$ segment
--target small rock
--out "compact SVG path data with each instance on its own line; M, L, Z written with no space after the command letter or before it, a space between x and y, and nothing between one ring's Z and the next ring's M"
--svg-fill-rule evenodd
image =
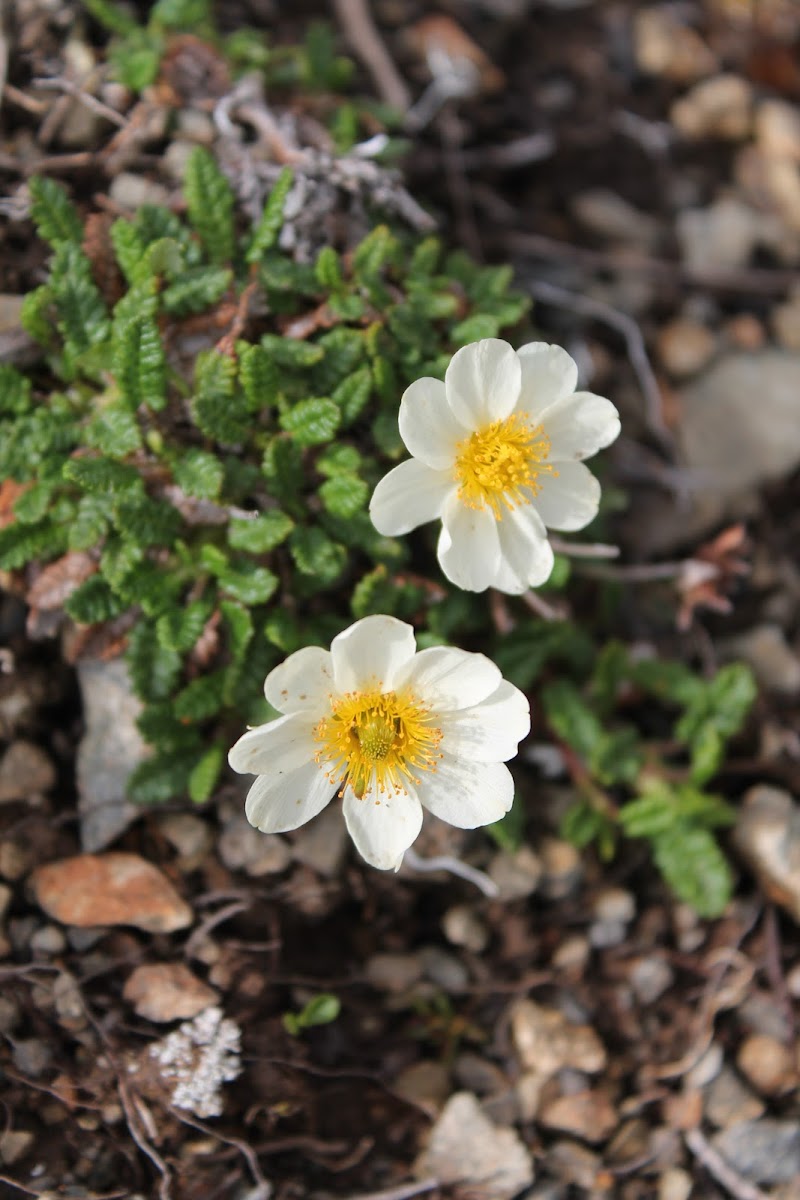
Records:
M291 850L285 839L279 835L264 834L254 828L243 815L236 814L225 826L217 844L222 862L231 870L243 870L252 877L279 873L287 868L291 860Z
M311 822L301 827L297 832L293 841L291 851L292 857L325 878L336 878L340 873L347 854L349 841L346 826L336 805L330 804Z
M184 181L189 160L196 147L195 143L187 139L179 138L171 142L162 156L161 164L166 174L175 185L181 185Z
M617 1126L618 1116L609 1096L604 1089L594 1089L562 1096L544 1105L538 1113L538 1121L547 1128L570 1134L593 1144L604 1142Z
M697 1127L702 1119L703 1103L702 1093L685 1084L681 1091L674 1093L669 1093L665 1098L662 1105L663 1116L666 1123L670 1128L683 1131L691 1130Z
M724 1065L720 1072L705 1089L704 1100L704 1112L708 1120L718 1128L722 1128L748 1120L756 1120L766 1111L763 1102L750 1091L730 1067Z
M783 235L782 225L733 196L723 196L705 208L684 208L676 218L676 233L685 265L697 272L712 272L719 269L733 269L747 265L757 245L770 245Z
M12 1058L15 1068L24 1075L31 1076L37 1078L43 1074L51 1067L53 1052L48 1043L39 1038L29 1038L27 1039L17 1039L12 1046Z
M766 1036L785 1044L789 1044L793 1037L793 1029L784 1005L772 991L753 986L737 1009L737 1019L740 1025L750 1032Z
M741 658L751 667L759 684L766 689L780 694L789 695L800 691L800 659L788 644L780 626L773 624L763 624L754 627L745 634L727 642L725 646L726 657Z
M594 189L579 193L573 198L571 206L576 219L588 230L598 236L609 241L646 249L652 248L660 233L659 223L652 217L634 207L616 193L605 189Z
M210 115L197 109L183 108L178 111L177 118L177 126L182 135L194 143L210 146L215 142L216 132L214 122Z
M32 953L48 957L63 954L67 946L67 940L62 930L55 926L47 924L34 931L30 939L30 948Z
M724 1061L724 1051L719 1043L713 1042L709 1048L691 1068L686 1074L685 1081L687 1088L694 1090L702 1089L718 1076L723 1067Z
M571 843L556 838L547 838L542 841L541 852L543 870L542 891L547 898L553 900L563 899L574 893L578 888L583 876L583 864L580 853Z
M50 917L65 924L86 927L104 925L131 925L151 933L166 933L185 928L193 921L192 911L161 872L136 854L109 853L104 855L81 855L50 863L35 870L32 879L36 901Z
M767 336L765 328L761 322L753 313L741 313L733 316L725 323L724 330L726 336L733 347L751 352L762 349L767 344Z
M598 892L594 898L591 907L592 914L595 920L602 923L619 922L625 924L630 923L636 915L636 901L634 895L628 890L618 887L607 887Z
M557 1009L543 1007L529 1000L522 1000L514 1006L511 1017L511 1030L515 1047L523 1065L538 1074L547 1077L566 1067L592 1074L602 1070L606 1063L606 1052L596 1033L590 1026L573 1024Z
M420 957L416 955L404 954L383 953L372 956L366 964L366 976L369 983L379 990L397 994L406 992L422 979L423 969Z
M178 1018L185 1019L192 1018L219 1000L218 993L198 978L182 963L144 964L135 969L126 981L123 991L123 998L133 1005L138 1015L154 1022L167 1022Z
M633 965L629 979L632 988L638 1000L645 1005L653 1004L671 987L674 981L674 972L668 963L663 959L656 957L644 957L637 960Z
M427 1147L414 1165L414 1175L419 1179L434 1177L443 1185L456 1185L461 1190L468 1191L472 1200L512 1200L522 1189L531 1185L534 1177L533 1161L530 1154L513 1129L495 1126L484 1114L476 1097L465 1091L452 1096L431 1130Z
M596 949L604 949L620 945L624 942L627 936L627 926L621 922L595 922L588 928L588 938L591 946Z
M679 84L688 84L711 74L718 69L717 59L697 32L681 20L678 11L666 6L648 6L635 12L633 28L634 50L637 65L643 72L665 78Z
M52 997L58 1022L63 1027L74 1033L84 1029L88 1023L84 1003L77 980L73 975L66 971L60 971L53 984Z
M760 102L755 115L755 137L760 150L768 156L800 163L800 112L797 107L784 101L775 99L765 99Z
M0 762L0 803L17 800L28 800L35 794L49 791L55 785L56 775L52 762L44 751L35 744L23 740L19 740L11 743Z
M790 794L779 789L765 785L757 785L747 792L740 810L734 832L734 840L741 855L754 870L766 894L790 913L800 923L800 807L794 803Z
M707 366L716 351L716 339L707 327L685 318L678 318L661 327L657 339L657 349L660 360L667 371L676 379L683 379L697 374Z
M35 1140L34 1134L29 1131L7 1129L0 1134L0 1161L5 1165L12 1165L24 1156L32 1146Z
M437 946L426 946L419 952L423 968L424 976L447 994L458 994L463 992L469 983L469 972L460 959Z
M189 872L198 868L204 860L211 846L213 839L211 830L207 822L194 814L186 813L169 813L160 818L158 827L179 855L178 864L182 871Z
M476 954L480 954L487 946L489 939L489 933L485 925L469 905L456 905L446 911L442 919L442 930L447 938L453 945L462 946Z
M0 877L15 882L23 877L31 867L33 860L33 855L30 847L26 846L15 840L10 839L0 841Z
M686 388L683 394L683 416L681 433L687 466L708 480L707 487L723 499L737 498L743 491L783 477L800 465L800 423L797 419L797 397L800 392L800 355L777 350L768 350L759 354L731 353L721 358L706 372Z
M640 1118L634 1118L624 1122L617 1131L605 1150L604 1157L605 1161L618 1166L637 1162L647 1156L651 1137L651 1128L649 1124Z
M785 304L777 305L772 311L770 317L771 325L777 340L783 348L792 351L800 351L800 290L794 289Z
M9 996L4 996L0 995L0 1034L5 1035L12 1033L19 1023L21 1016L19 1005Z
M65 147L85 150L95 144L102 128L106 127L106 119L94 109L74 98L69 104L58 130L58 141ZM75 37L70 37L62 48L66 76L76 82L80 89L93 93L91 78L97 68L95 53L89 44Z
M134 212L144 205L166 206L169 201L169 191L161 184L134 172L122 171L114 176L109 188L109 197L116 205Z
M766 1096L778 1096L793 1088L797 1082L797 1072L793 1054L789 1048L774 1038L761 1034L754 1034L745 1039L739 1049L737 1056L737 1064L740 1070L758 1092Z
M77 774L82 849L91 853L102 850L130 825L140 811L127 800L127 783L133 771L149 753L136 724L142 710L141 703L134 693L126 665L122 658L106 662L90 660L79 662L77 668L84 712L85 732L78 747Z
M792 1181L794 1176L800 1174L800 1123L794 1120L764 1119L753 1121L744 1121L728 1127L715 1135L712 1140L713 1146L732 1167L750 1181L759 1184L777 1184Z
M420 1061L403 1070L394 1082L393 1091L434 1118L441 1111L451 1090L448 1070L440 1063L431 1061Z
M498 888L498 899L507 902L525 898L535 892L541 879L542 865L535 853L526 845L513 852L502 850L494 855L489 865L488 872L489 876Z
M679 1167L670 1167L659 1177L657 1200L689 1200L693 1187L693 1181L688 1172Z
M591 947L588 939L582 935L576 934L565 939L555 950L552 959L553 966L558 969L581 975L588 962L591 952Z
M548 1149L545 1158L545 1165L548 1172L556 1176L561 1183L593 1194L602 1166L599 1156L588 1148L576 1142L564 1139L556 1142Z
M508 1089L509 1083L503 1071L493 1062L475 1053L465 1051L458 1056L454 1063L453 1072L457 1083L464 1089L481 1096L504 1092Z
M750 83L742 77L730 74L721 74L698 83L672 105L670 114L672 122L685 137L695 140L713 138L738 141L749 137L752 125L753 90Z

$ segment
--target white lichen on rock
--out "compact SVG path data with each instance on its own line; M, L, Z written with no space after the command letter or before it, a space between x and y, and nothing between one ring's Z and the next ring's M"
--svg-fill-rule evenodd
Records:
M175 1085L171 1096L172 1103L201 1117L220 1116L222 1111L221 1083L235 1080L241 1072L240 1051L240 1030L234 1021L225 1018L220 1007L213 1006L206 1009L191 1021L185 1022L176 1030L150 1047L150 1056L157 1061L162 1079Z

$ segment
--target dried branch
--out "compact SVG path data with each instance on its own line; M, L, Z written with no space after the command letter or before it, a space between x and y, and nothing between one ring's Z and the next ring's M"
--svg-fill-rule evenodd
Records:
M334 0L335 10L346 37L355 52L371 75L377 91L387 103L405 113L410 105L410 91L399 73L380 36L372 18L367 0Z
M713 1147L703 1133L698 1128L684 1132L684 1140L687 1146L716 1182L726 1189L737 1200L770 1200L768 1194L742 1177L739 1173L735 1171Z

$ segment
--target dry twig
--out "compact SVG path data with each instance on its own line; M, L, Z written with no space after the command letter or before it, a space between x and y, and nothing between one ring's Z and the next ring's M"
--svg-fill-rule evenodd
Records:
M410 91L400 75L380 36L372 18L367 0L333 0L336 12L345 34L353 49L371 75L376 89L386 102L404 113L408 110L410 103Z
M768 1194L745 1179L729 1165L713 1147L703 1133L698 1128L684 1132L684 1139L687 1146L716 1182L726 1189L737 1200L770 1200Z

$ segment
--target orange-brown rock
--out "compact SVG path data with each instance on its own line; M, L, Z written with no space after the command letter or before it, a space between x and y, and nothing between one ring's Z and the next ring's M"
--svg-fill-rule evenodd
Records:
M160 870L135 854L113 852L101 855L84 854L46 864L33 872L32 882L37 902L49 916L65 924L82 927L110 925L131 925L148 932L167 933L187 927L193 921L192 912Z

